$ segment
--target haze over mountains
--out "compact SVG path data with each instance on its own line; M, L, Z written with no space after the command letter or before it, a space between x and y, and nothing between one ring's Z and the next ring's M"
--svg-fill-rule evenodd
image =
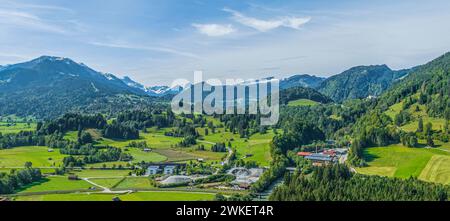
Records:
M112 74L104 73L93 70L82 63L78 63L68 58L44 56L27 62L12 65L0 66L0 114L18 114L25 115L38 112L51 112L57 114L63 113L71 110L75 110L113 106L113 103L118 101L131 105L145 100L147 101L168 95L173 95L181 91L181 87L171 88L167 86L159 86L147 87L133 80L129 77L119 78ZM363 98L380 95L393 84L408 75L411 70L394 71L385 65L374 65L372 66L362 66L354 67L344 72L328 78L324 78L311 75L296 75L280 80L280 89L286 89L297 87L306 87L314 89L327 96L336 102L341 102L348 99Z

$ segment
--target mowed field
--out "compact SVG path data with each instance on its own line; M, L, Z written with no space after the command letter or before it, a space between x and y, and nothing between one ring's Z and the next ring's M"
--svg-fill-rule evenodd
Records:
M148 177L128 177L118 182L114 188L115 189L126 189L124 190L133 189L139 189L154 188L153 184L152 186Z
M131 171L132 170L93 170L87 169L85 170L71 171L71 173L76 175L81 178L94 178L98 177L103 178L112 178L123 177L128 176Z
M41 192L64 191L87 191L90 187L94 186L83 180L69 180L68 177L64 176L56 176L54 177L50 177L44 178L41 182L37 182L29 185L23 188L18 192L23 193L33 193Z
M414 148L408 148L400 145L392 145L385 147L366 148L365 153L365 158L369 165L368 167L358 168L357 171L364 174L403 178L416 177L425 181L444 183L450 183L450 152L438 149Z
M146 192L138 192L129 194L119 195L112 194L92 193L90 194L86 193L64 194L35 195L31 196L18 196L13 199L19 201L111 201L115 197L119 197L123 201L209 201L214 199L215 195L216 194L210 193L184 192L172 191L150 191Z
M419 178L420 179L433 182L445 184L450 184L450 156L436 155L430 159L430 160L420 175Z
M60 154L58 150L54 150L54 152L48 152L49 147L35 146L28 146L26 147L17 147L10 149L6 149L0 150L0 168L17 167L23 167L26 162L32 162L34 167L52 167L56 166L57 167L61 165L62 159L66 156L61 154Z

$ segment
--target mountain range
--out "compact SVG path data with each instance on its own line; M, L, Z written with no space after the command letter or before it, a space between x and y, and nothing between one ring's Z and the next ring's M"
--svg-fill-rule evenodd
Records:
M147 102L176 94L183 89L179 86L171 88L167 86L159 86L147 87L127 77L119 78L112 74L95 71L82 63L78 63L68 58L44 56L27 62L12 65L0 66L0 114L34 115L38 112L39 117L52 117L68 111L95 110L110 111L116 107L118 101L126 107ZM296 87L311 88L327 96L336 102L340 102L350 99L373 97L379 96L394 84L404 78L416 68L398 71L392 70L387 65L373 65L369 66L358 66L328 78L305 74L291 76L280 81L280 88L284 90Z

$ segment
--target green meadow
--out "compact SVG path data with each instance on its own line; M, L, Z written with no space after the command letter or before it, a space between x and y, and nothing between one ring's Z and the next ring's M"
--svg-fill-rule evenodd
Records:
M430 160L427 165L423 170L419 177L419 179L420 179L433 182L445 184L450 184L450 156L438 155L434 155Z
M117 197L123 201L209 201L214 199L215 194L209 193L184 192L166 191L156 191L152 192L138 192L129 194L117 195L113 194L93 193L88 194L88 193L61 194L38 195L26 196L18 196L13 199L19 201L112 201L113 198Z
M408 132L414 132L416 131L418 126L419 118L423 118L422 119L425 126L427 123L432 123L433 127L432 129L436 131L442 131L445 123L445 119L441 118L439 118L429 117L427 113L426 112L426 108L424 105L416 104L415 104L410 106L407 110L411 115L413 119L412 120L412 121L405 125L401 126L401 129ZM391 106L385 113L387 115L392 119L394 120L396 115L400 113L400 112L403 108L403 102L400 102L396 104ZM412 95L417 98L419 96L417 95ZM418 107L418 112L417 110Z
M60 154L58 150L54 150L53 152L48 152L49 148L40 146L29 146L25 147L17 147L10 149L6 149L0 150L0 167L23 167L26 162L32 162L34 167L52 167L56 166L56 167L60 166L65 155Z
M426 181L440 180L441 183L450 182L450 171L448 166L450 162L450 152L437 149L415 148L408 148L399 144L385 147L377 147L365 149L365 158L368 163L368 167L358 168L357 171L364 174L403 178L416 177Z
M149 178L147 177L126 177L126 178L120 181L114 188L115 189L137 189L154 188L154 187L151 183Z
M54 177L50 177L44 178L41 182L37 182L29 185L23 188L20 192L21 193L34 193L41 192L62 191L83 191L87 190L91 187L94 186L83 180L69 180L68 177L62 176L56 176Z
M112 178L128 176L131 171L132 170L93 170L88 169L84 170L72 171L70 172L81 178L93 178L97 177L108 178Z
M296 100L288 102L288 106L314 106L320 104L319 102L314 101L307 99L299 99L297 100Z
M120 181L124 179L125 178L93 178L88 180L94 183L103 187L110 188L112 188L116 186Z

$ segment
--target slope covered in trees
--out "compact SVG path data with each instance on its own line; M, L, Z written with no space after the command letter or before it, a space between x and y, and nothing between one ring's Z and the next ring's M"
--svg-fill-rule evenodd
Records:
M285 177L285 184L277 188L270 197L271 200L282 201L448 201L448 187L442 185L429 183L413 179L404 180L375 176L368 176L356 174L351 174L348 167L341 165L337 165L323 168L316 167L311 177L306 175L299 173Z
M362 158L362 148L373 146L384 146L395 143L401 143L408 147L418 147L418 140L425 140L428 146L433 147L436 140L443 142L449 142L449 134L448 125L450 118L450 53L448 53L424 65L418 67L411 71L409 75L394 85L376 101L376 105L356 123L353 129L353 134L355 139L350 159L356 164L362 163L357 160ZM433 125L432 120L435 124L439 123L439 126Z
M322 93L337 102L341 102L348 99L365 98L371 96L378 96L391 86L394 82L409 72L407 70L401 71L394 71L385 65L374 65L372 66L362 66L354 67L340 74L331 77L322 82L316 89Z
M297 87L294 87L280 91L280 103L283 104L287 104L288 102L300 99L308 99L317 102L326 104L327 103L331 103L332 101L331 99L317 91L311 88Z

